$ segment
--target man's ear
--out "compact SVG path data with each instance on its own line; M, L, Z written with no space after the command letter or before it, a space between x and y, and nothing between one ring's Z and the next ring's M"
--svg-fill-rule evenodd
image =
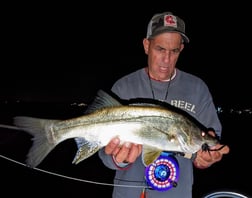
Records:
M146 55L148 55L149 48L150 42L147 38L144 38L143 40L143 44L144 50Z

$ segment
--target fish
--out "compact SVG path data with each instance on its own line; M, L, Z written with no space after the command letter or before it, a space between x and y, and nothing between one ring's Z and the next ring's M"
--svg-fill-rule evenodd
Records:
M120 139L120 144L127 142L143 145L142 156L142 160L145 166L147 166L156 160L163 151L173 152L186 157L190 156L207 145L208 148L217 144L219 140L207 133L207 128L183 110L163 102L155 100L139 99L123 100L100 89L97 93L92 102L88 105L86 110L82 115L67 119L61 120L18 115L13 117L13 124L21 130L32 135L32 144L26 157L26 165L32 168L37 167L58 144L68 139L74 139L78 144L77 151L72 163L77 164L93 155L99 150L108 144L112 138L117 137Z

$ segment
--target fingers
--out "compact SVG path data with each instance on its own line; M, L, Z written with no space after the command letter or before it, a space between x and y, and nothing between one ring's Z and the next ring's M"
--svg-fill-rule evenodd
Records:
M196 158L194 162L194 165L199 168L206 168L217 162L221 160L223 156L223 154L228 154L230 149L229 148L226 144L224 147L220 144L210 148L215 151L203 151L201 150L197 152L197 154ZM222 147L224 148L221 148ZM218 150L219 149L221 150Z
M132 144L134 143L125 142L124 144L120 145L120 140L117 138L113 138L105 148L105 153L113 156L116 161L116 162L120 163L122 162L133 163L141 153L142 149L142 145Z
M128 157L132 146L132 144L128 142L127 142L123 144L120 148L117 153L114 154L115 160L120 163L122 162L126 162L129 163Z
M210 167L212 164L216 162L216 160L214 158L218 157L216 156L212 157L214 156L209 152L203 151L199 151L198 150L197 155L194 161L194 165L198 168L202 169Z
M138 150L140 150L139 146L131 143L126 142L126 143L121 146L119 151L118 151L116 155L114 155L116 161L120 163L121 162L133 163L139 155L140 151Z
M221 154L228 154L230 150L230 149L227 145L223 145L219 144L215 146L214 145L214 149L219 150L217 151ZM222 147L224 148L221 148Z
M119 151L119 147L118 149L120 143L120 139L118 138L113 138L107 145L105 148L105 153L109 155L117 155L115 154Z
M140 145L132 144L130 150L129 148L128 152L129 150L128 155L125 160L130 163L133 163L136 159L141 153L142 149L142 145Z
M205 161L211 163L211 164L221 160L222 156L222 154L218 151L211 151L207 152L203 151L202 153L201 151L201 158Z
M197 157L194 161L194 165L198 168L202 169L207 168L212 165L211 164L209 161L203 160L204 159L199 156L197 156Z
M208 134L214 137L216 136L215 132L210 130L209 132L208 130Z

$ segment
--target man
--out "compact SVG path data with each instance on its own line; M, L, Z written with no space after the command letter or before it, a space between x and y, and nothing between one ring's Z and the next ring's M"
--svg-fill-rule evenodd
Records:
M164 101L184 110L190 114L207 127L214 129L216 135L220 136L222 128L214 105L212 97L206 84L199 78L191 74L182 71L176 67L177 60L184 47L185 43L189 43L189 39L185 33L185 24L183 20L170 12L155 14L150 21L148 25L146 38L143 39L143 45L145 53L148 57L147 66L123 77L116 82L112 87L112 91L118 96L123 99L142 98L150 98ZM122 198L144 197L145 195L149 198L154 197L162 198L163 197L176 198L180 197L187 198L192 198L193 172L193 165L198 168L204 169L221 160L223 154L227 154L229 150L228 146L217 145L208 152L200 150L195 156L189 159L182 156L174 156L179 166L180 175L177 185L167 190L161 191L149 186L147 180L145 172L146 168L142 162L141 156L142 150L142 145L136 145L129 142L120 145L120 139L114 137L108 145L99 151L99 156L104 164L109 168L116 170L114 181L115 186L113 192L113 198L124 197Z

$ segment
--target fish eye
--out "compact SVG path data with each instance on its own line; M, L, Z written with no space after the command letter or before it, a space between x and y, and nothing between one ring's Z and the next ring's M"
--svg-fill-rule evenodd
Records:
M207 136L206 135L206 134L203 130L201 133L202 138L203 137Z

